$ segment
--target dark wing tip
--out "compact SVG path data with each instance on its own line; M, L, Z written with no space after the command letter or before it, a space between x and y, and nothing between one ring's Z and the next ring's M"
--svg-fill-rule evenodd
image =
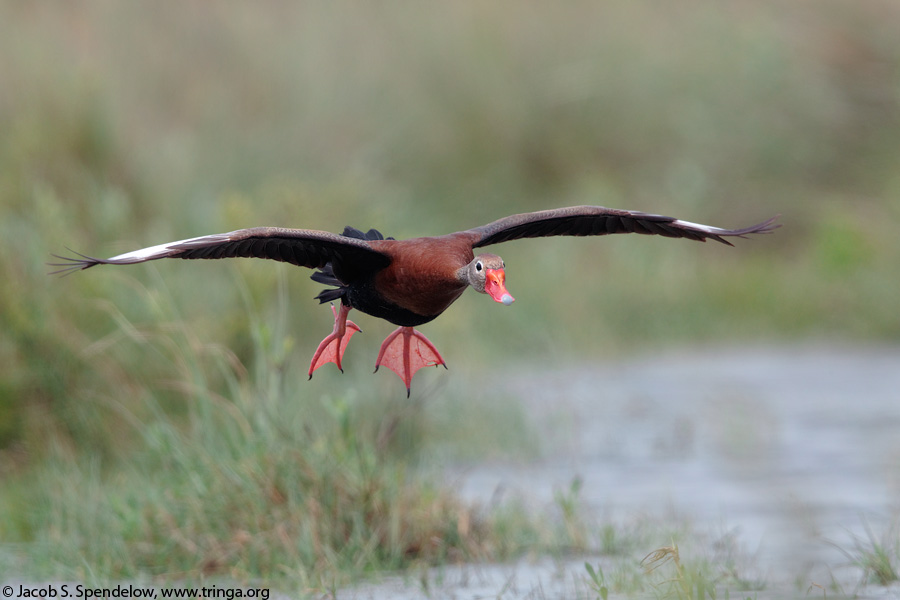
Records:
M775 222L781 217L781 213L767 220L758 224L739 230L734 230L733 235L743 237L749 234L767 234L782 226L782 224Z
M56 254L51 254L51 256L64 262L45 263L48 267L61 267L48 273L48 275L54 275L67 276L77 271L87 269L106 262L105 260L88 256L75 251L67 247L67 250L77 256L64 256Z
M780 228L783 224L775 222L781 217L781 213L767 220L752 226L740 229L727 231L726 235L748 239L747 236L751 234L767 234L771 233L776 229Z
M733 244L725 237L735 237L745 239L750 239L748 236L752 234L767 234L771 233L776 229L782 226L782 224L775 222L780 218L780 214L773 217L762 222L751 226L739 229L726 230L715 228L701 228L703 231L703 238L698 241L706 241L707 238L733 247Z

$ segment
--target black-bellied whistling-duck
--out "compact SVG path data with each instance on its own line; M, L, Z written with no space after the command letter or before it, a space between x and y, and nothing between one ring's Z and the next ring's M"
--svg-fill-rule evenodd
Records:
M426 337L413 328L437 318L469 287L508 306L515 300L505 287L505 264L499 256L492 254L474 255L474 249L516 239L557 236L593 236L624 233L637 233L704 241L709 238L731 246L725 238L767 233L778 227L776 217L747 228L731 230L703 225L658 215L593 206L578 206L508 216L480 227L446 235L399 240L384 237L374 229L364 233L348 226L341 235L314 230L259 227L177 241L102 259L81 255L74 257L55 256L65 262L50 264L61 268L53 273L68 273L102 264L132 264L163 258L202 259L245 257L272 259L317 270L311 279L335 287L321 291L316 298L322 303L340 299L340 311L332 310L335 318L333 331L320 343L310 365L309 376L322 365L333 362L340 368L346 345L359 326L346 318L353 308L400 326L383 341L374 369L385 365L404 380L408 395L413 374L424 366L446 365L440 354Z

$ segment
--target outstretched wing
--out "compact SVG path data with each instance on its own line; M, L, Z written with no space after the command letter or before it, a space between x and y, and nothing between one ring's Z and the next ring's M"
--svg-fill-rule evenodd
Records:
M257 227L177 241L137 250L105 259L99 259L77 253L72 257L53 255L64 262L49 264L60 268L52 273L68 274L102 264L134 264L164 258L199 259L214 259L240 257L251 257L275 260L309 268L321 268L331 262L335 273L342 281L349 282L360 274L380 270L390 263L390 257L371 248L365 240L321 231L267 227Z
M524 238L559 236L594 236L625 233L634 233L704 241L711 239L725 244L732 245L725 237L745 237L749 234L768 233L781 226L775 223L777 216L756 225L747 228L731 230L699 224L659 215L594 206L576 206L509 216L480 227L461 232L470 236L473 241L473 248Z

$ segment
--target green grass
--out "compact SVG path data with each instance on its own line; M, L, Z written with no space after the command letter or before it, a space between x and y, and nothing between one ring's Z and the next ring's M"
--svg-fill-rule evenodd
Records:
M729 597L732 588L741 593L760 591L764 587L762 582L748 582L737 577L733 567L726 561L711 562L707 559L684 560L676 542L657 549L645 556L640 563L648 577L649 585L659 597L681 600L715 600L720 596Z
M124 437L136 437L127 461L104 460L60 446L54 437L41 466L31 469L14 490L3 493L14 502L4 521L3 538L25 542L28 572L42 577L189 580L223 574L239 580L289 580L304 588L318 589L363 573L402 567L416 561L431 563L477 558L483 543L482 516L447 492L415 475L415 425L402 394L393 402L351 393L313 399L296 389L302 378L283 375L283 331L273 334L264 327L254 330L258 354L252 371L242 367L227 350L198 343L189 325L178 328L150 335L143 348L178 366L181 377L165 383L183 396L182 414L172 418L153 395L143 397L143 418L137 419L126 401L107 399L103 409L124 419ZM220 377L224 390L216 392L209 377Z
M385 325L363 317L343 374L323 369L305 383L306 360L331 323L328 308L315 305L307 272L254 262L153 264L125 269L95 269L60 280L46 276L49 254L67 248L102 256L175 239L263 224L339 230L347 224L404 237L468 228L511 213L572 204L595 204L652 211L728 228L782 214L783 229L733 248L630 236L599 240L554 239L500 245L516 306L505 310L469 294L427 329L458 378L549 354L598 360L647 347L698 342L813 339L894 342L900 339L900 313L888 299L900 297L900 176L900 49L894 4L823 2L786 9L776 2L666 7L646 3L496 4L470 1L410 6L342 6L329 3L267 6L128 5L87 0L52 9L32 3L0 5L0 325L0 539L37 572L89 577L289 577L312 589L371 571L451 560L510 556L527 547L637 550L633 535L607 523L586 523L570 490L559 492L556 518L545 528L515 505L487 513L466 505L426 475L435 462L540 453L514 403L486 379L479 399L424 372L416 377L412 402L402 402L391 374L369 374ZM603 569L608 582L629 580L636 569Z
M875 534L868 522L864 520L865 538L854 536L851 544L847 547L836 544L832 544L844 554L852 565L860 569L864 575L860 585L871 584L882 586L891 586L900 580L900 531L896 522L880 536Z
M447 416L425 414L427 396L412 404L402 393L391 396L357 387L334 395L309 396L304 375L285 370L287 329L277 326L286 316L285 288L281 286L280 312L270 321L251 315L254 350L252 368L240 363L228 349L201 342L188 321L142 329L124 319L118 323L131 342L175 368L176 378L161 383L181 399L176 409L164 407L156 395L146 393L138 404L140 418L128 398L107 397L69 416L77 420L101 419L118 423L117 435L130 440L125 458L74 450L61 434L47 439L41 463L24 470L3 489L0 532L21 575L37 578L59 578L101 582L113 580L200 581L224 575L240 582L265 581L309 591L329 589L375 573L458 561L502 560L528 552L567 552L585 545L568 524L577 517L577 494L573 491L564 504L560 527L542 523L515 502L486 508L465 504L450 490L437 485L423 450L428 432L440 430ZM165 296L144 291L165 323L175 316ZM510 427L509 412L481 411L482 422ZM93 361L105 361L115 349L97 349Z

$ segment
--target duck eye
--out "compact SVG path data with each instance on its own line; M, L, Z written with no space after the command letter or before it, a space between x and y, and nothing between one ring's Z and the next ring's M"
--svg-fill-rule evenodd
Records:
M476 262L475 267L476 271L480 272L481 270L482 272L483 268L482 262L478 261L480 262Z

